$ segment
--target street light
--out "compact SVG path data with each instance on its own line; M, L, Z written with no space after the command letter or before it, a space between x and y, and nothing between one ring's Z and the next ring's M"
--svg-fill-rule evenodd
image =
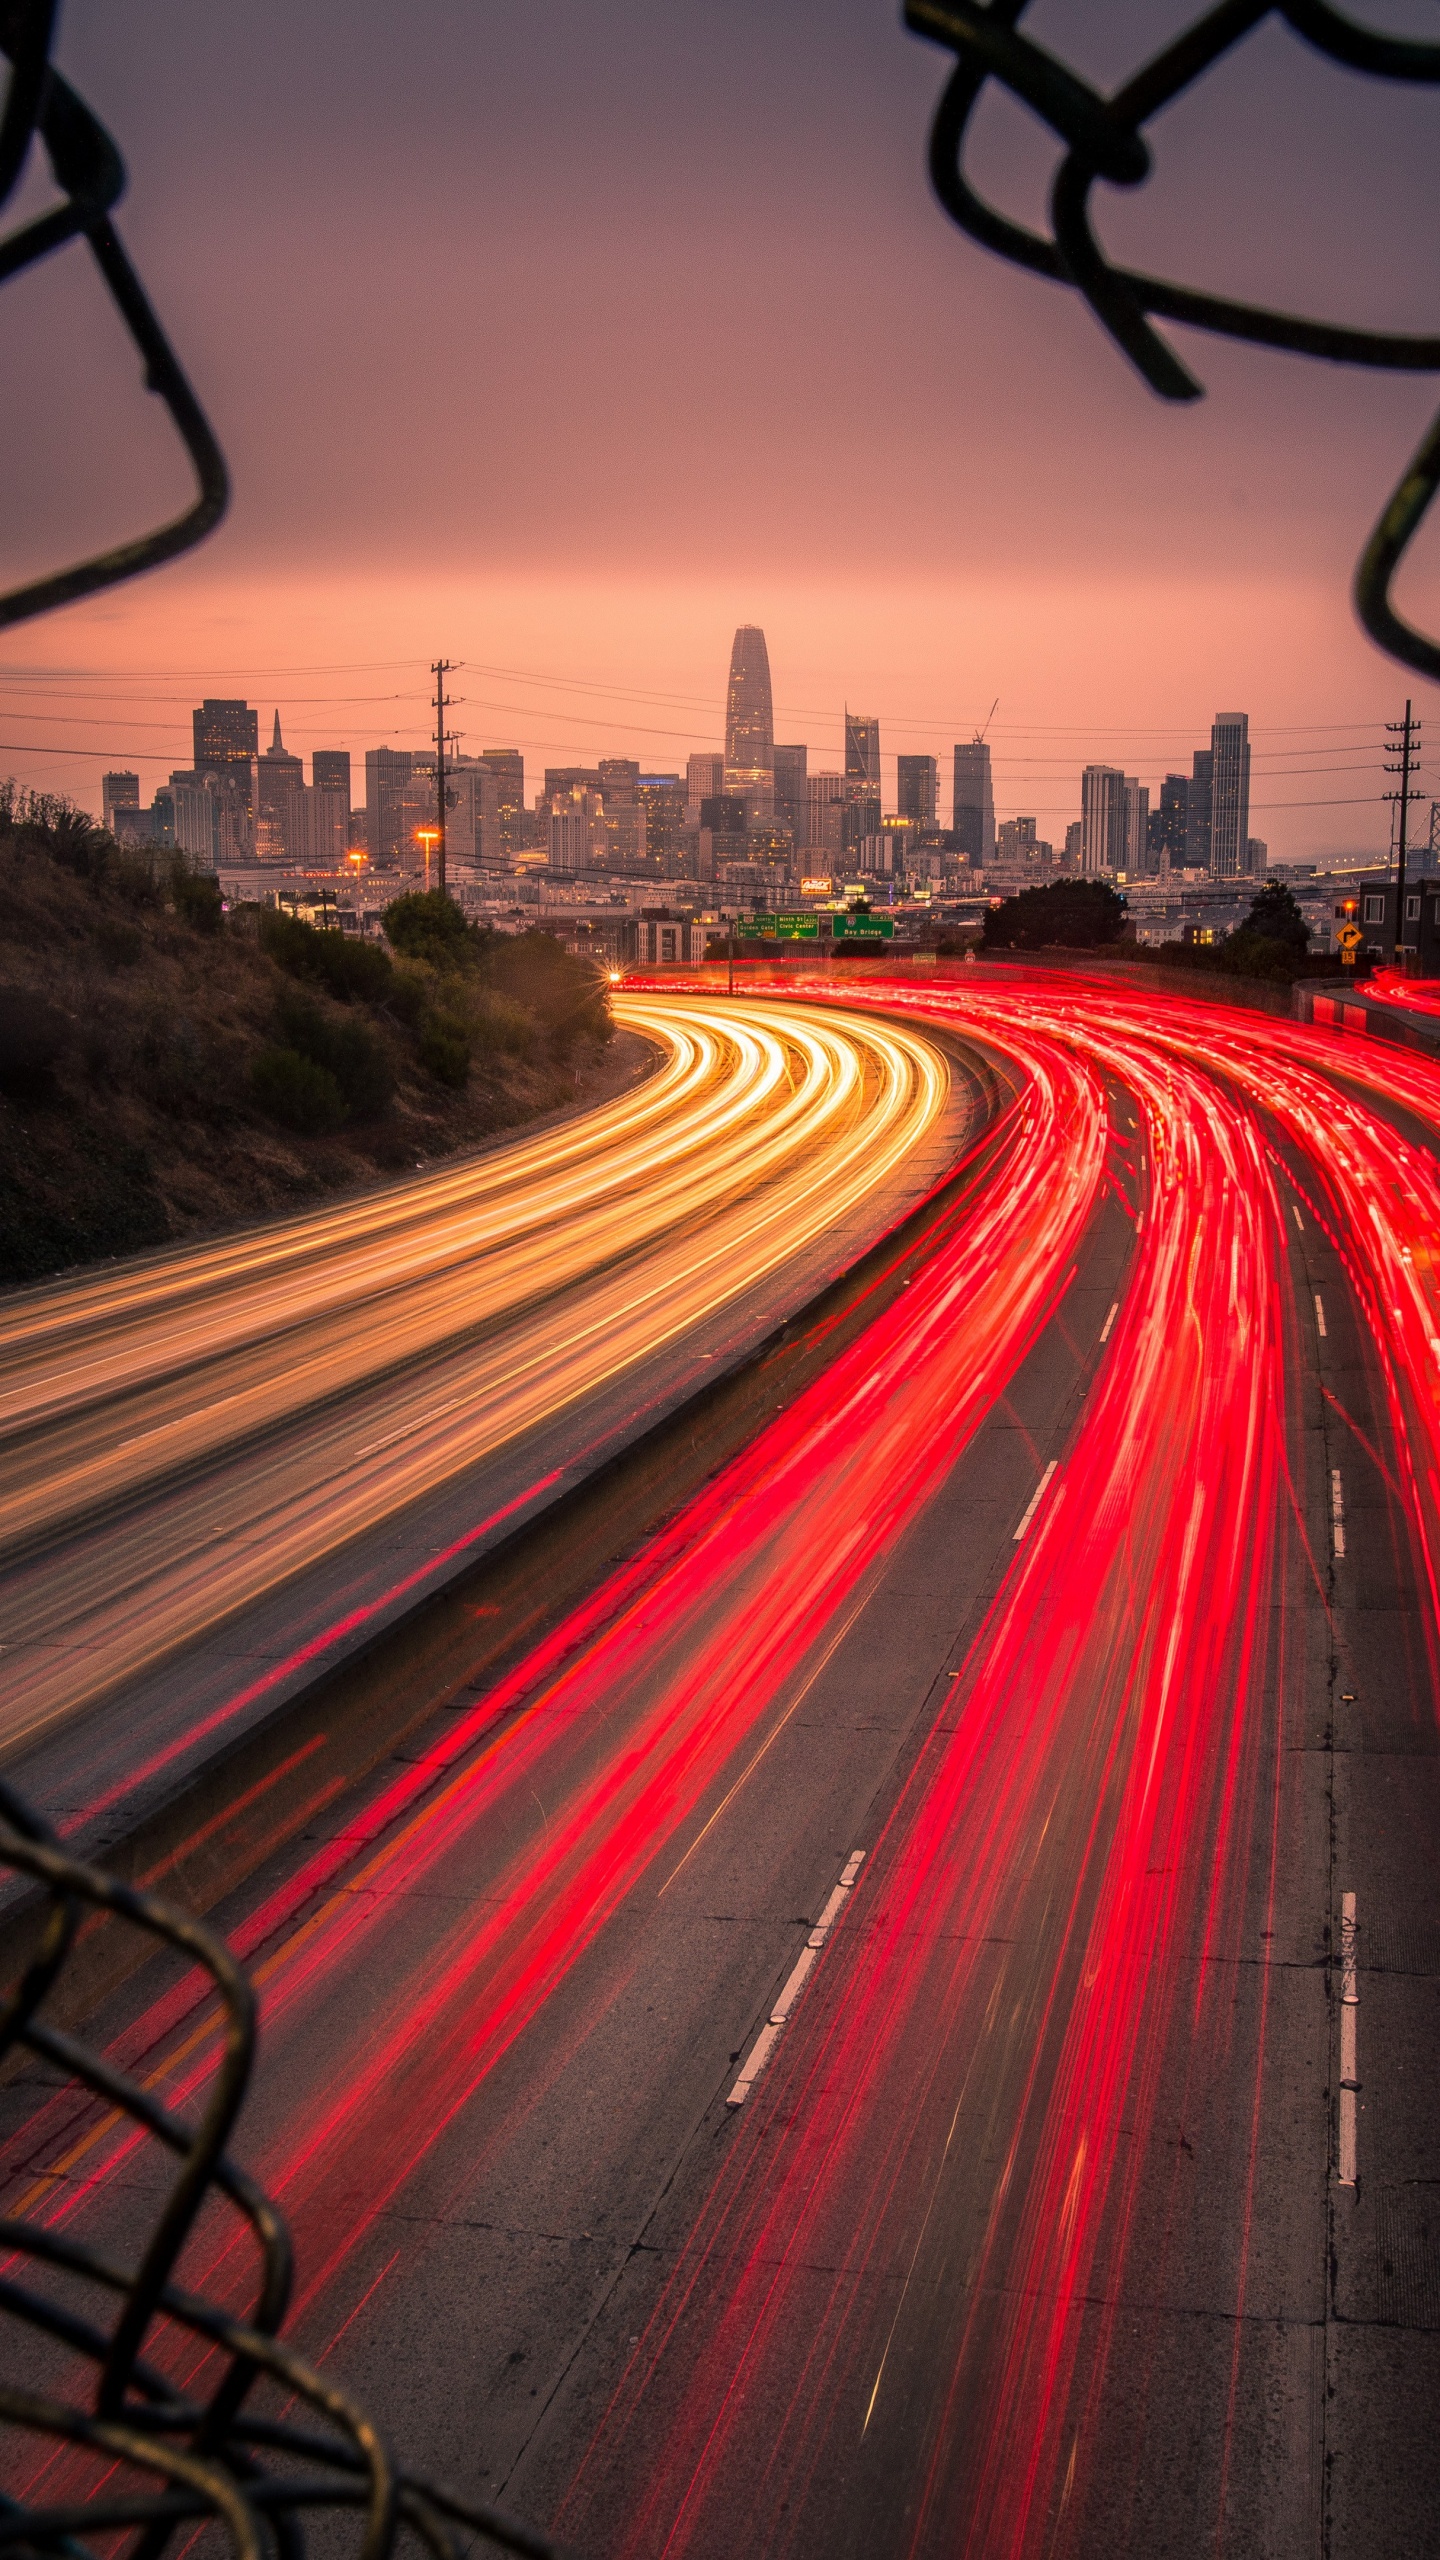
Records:
M416 839L424 846L424 872L425 890L428 895L430 884L430 865L432 848L439 840L439 828L418 828L414 831Z

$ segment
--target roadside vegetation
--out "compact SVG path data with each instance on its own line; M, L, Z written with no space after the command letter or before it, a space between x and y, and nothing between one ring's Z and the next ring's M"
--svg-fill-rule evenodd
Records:
M1160 946L1156 956L1163 962L1237 977L1287 983L1315 972L1316 962L1309 952L1311 932L1289 887L1280 881L1266 884L1252 900L1247 918L1237 927L1214 944L1168 943ZM1319 964L1327 974L1333 974L1338 964L1322 957Z
M995 950L1096 949L1119 942L1127 921L1126 899L1107 882L1096 878L1073 878L1023 890L984 913L981 949L987 953Z
M179 858L122 848L83 811L0 784L0 1281L15 1282L272 1214L463 1149L588 1090L611 1032L606 988L595 971L542 932L505 938L475 927L439 892L401 897L386 912L384 941L318 929L275 910L225 911L213 880Z

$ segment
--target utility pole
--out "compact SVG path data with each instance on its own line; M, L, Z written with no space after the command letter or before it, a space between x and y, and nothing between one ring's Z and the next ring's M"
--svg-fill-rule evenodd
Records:
M1412 716L1412 703L1407 698L1403 723L1386 723L1387 735L1398 743L1387 748L1386 772L1399 777L1401 787L1384 795L1387 800L1399 805L1397 856L1396 919L1393 956L1397 968L1401 968L1406 947L1404 941L1408 808L1412 800L1418 800L1421 795L1410 788L1412 775L1417 770L1419 761L1415 743L1422 724Z
M452 669L452 661L433 662L430 671L436 680L435 707L437 724L435 733L436 763L437 882L441 895L446 893L446 806L445 747L449 741L445 727L445 711L453 705L444 690L444 678Z

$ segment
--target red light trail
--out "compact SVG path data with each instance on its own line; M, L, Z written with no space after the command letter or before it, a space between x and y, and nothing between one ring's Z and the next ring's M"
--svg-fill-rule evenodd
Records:
M956 984L862 982L843 1001L949 1024L999 1048L1024 1080L986 1182L935 1224L932 1251L906 1292L644 1550L497 1683L437 1749L265 1899L237 1937L259 1979L273 2063L259 2168L297 2226L304 2328L331 2337L356 2315L345 2272L365 2236L628 1898L675 1869L718 1787L745 1773L853 1622L896 1542L933 1497L1060 1305L1103 1197L1119 1199L1134 1235L1120 1311L1067 1446L861 1874L852 1912L748 2106L558 2520L580 2548L728 2556L737 2538L774 2554L849 2546L865 2480L894 2484L893 2549L1049 2556L1085 2547L1086 2494L1126 2269L1158 2276L1182 2240L1143 2213L1137 2172L1157 2115L1236 2075L1252 2167L1234 2233L1236 2359L1247 2298L1270 1982L1262 1966L1242 2028L1233 1992L1248 1894L1270 1909L1296 1782L1279 1739L1301 1693L1304 1614L1328 1569L1308 1533L1299 1400L1306 1315L1289 1262L1297 1212L1333 1244L1384 1383L1391 1466L1415 1544L1431 1673L1440 1679L1440 1195L1434 1154L1403 1123L1440 1135L1440 1069L1421 1056L1197 1003L1149 1000L1054 971ZM105 2220L134 2142L56 2098L0 2154L7 2185L47 2218ZM126 2032L120 2058L148 2055L172 2100L210 2070L210 2026L181 1985ZM506 1843L480 1903L416 1929L456 1846L488 1822ZM391 1950L373 2003L339 2016L340 1989L382 1942ZM1134 1141L1105 1105L1108 1082L1136 1101Z

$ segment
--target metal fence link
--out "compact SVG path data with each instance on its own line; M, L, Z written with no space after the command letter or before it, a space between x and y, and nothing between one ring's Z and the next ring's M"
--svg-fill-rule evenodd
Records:
M112 2553L116 2532L130 2533L132 2560L157 2560L176 2536L206 2524L220 2528L237 2560L305 2560L307 2518L339 2509L355 2513L354 2560L385 2560L406 2533L438 2560L467 2560L476 2539L532 2560L559 2560L557 2545L523 2523L399 2469L366 2412L279 2339L293 2275L289 2239L278 2209L229 2156L228 2145L246 2093L255 2045L255 2000L245 1973L211 1932L161 1901L68 1856L13 1790L0 1781L0 1864L32 1879L46 1899L33 1953L14 1985L0 1993L0 2065L22 2048L75 2088L81 2114L67 2119L63 2140L129 2125L178 2164L136 2263L121 2266L39 2211L0 2218L0 2426L10 2434L4 2476L17 2486L24 2446L41 2481L57 2438L81 2457L47 2496L0 2493L0 2548L85 2560ZM103 1914L200 1967L213 1985L219 2057L198 2113L185 2118L44 2014L63 1982L82 1923ZM174 2272L202 2208L221 2204L248 2230L257 2270L244 2319L177 2284ZM143 2192L146 2163L130 2164L128 2193ZM277 2415L262 2406L266 2386L282 2395Z
M0 207L8 201L27 166L33 141L42 142L62 203L0 240L0 285L75 238L85 239L144 363L145 386L164 402L196 471L198 497L182 515L147 535L111 548L65 570L0 595L0 628L128 579L191 548L220 520L229 498L228 473L218 444L109 217L126 184L124 165L109 135L49 62L57 0L0 0L0 51L11 65L0 121Z
M1144 183L1154 164L1142 127L1263 21L1276 15L1307 43L1354 72L1390 80L1440 84L1440 45L1395 38L1357 25L1325 0L1223 0L1107 98L1018 29L1027 0L904 0L907 26L957 54L957 67L941 97L932 128L928 163L935 192L955 222L982 245L1023 268L1076 288L1158 397L1181 402L1203 397L1203 388L1151 321L1158 318L1321 360L1403 371L1440 372L1440 336L1369 331L1242 303L1119 266L1106 256L1092 225L1089 196L1097 181L1130 188ZM1050 128L1065 151L1051 187L1051 237L1014 222L980 197L963 168L967 129L983 89L996 79ZM1404 623L1389 600L1396 571L1440 484L1440 422L1437 418L1388 503L1358 563L1354 593L1361 622L1382 649L1423 674L1440 680L1440 645Z

